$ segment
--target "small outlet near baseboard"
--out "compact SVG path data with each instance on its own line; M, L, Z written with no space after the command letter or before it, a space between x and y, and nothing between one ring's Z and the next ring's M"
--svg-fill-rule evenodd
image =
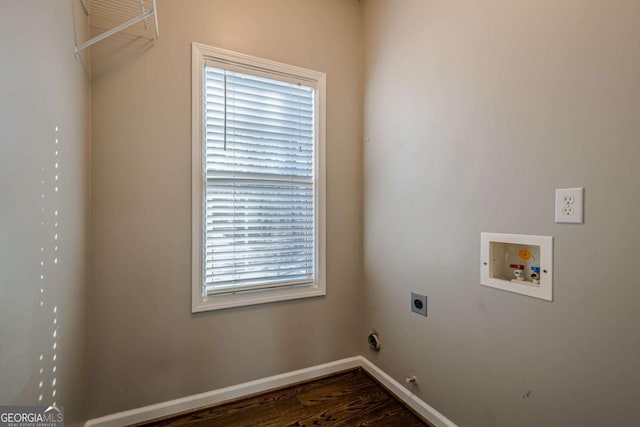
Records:
M427 297L423 295L412 292L411 295L411 311L424 316L427 316Z

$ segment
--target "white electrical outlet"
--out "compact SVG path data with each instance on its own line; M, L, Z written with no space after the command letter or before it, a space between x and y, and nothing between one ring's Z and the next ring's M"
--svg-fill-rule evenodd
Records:
M556 189L555 210L555 223L583 223L583 213L584 207L583 202L584 188L571 188L567 189Z

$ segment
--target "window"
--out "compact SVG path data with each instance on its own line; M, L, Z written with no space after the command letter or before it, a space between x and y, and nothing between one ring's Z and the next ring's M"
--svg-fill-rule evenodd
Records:
M193 203L193 261L192 312L316 296L325 295L324 248L324 115L325 74L194 43L192 49L193 176L192 181Z

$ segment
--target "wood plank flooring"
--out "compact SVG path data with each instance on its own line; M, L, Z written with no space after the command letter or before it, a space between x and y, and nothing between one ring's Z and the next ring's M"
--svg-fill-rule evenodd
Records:
M222 404L156 420L136 425L137 427L158 426L184 427L207 426L234 427L333 426L393 426L404 427L431 426L415 414L360 368L320 379L287 387Z

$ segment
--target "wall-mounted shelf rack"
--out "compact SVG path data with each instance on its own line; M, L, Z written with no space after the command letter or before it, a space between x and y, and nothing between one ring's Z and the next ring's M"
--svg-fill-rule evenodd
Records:
M159 33L156 0L79 0L85 13L90 17L90 23L92 34L97 33L94 37L81 43L76 44L75 53L77 58L81 51L100 41L125 30L132 29L138 37L150 32L155 38L159 37Z

